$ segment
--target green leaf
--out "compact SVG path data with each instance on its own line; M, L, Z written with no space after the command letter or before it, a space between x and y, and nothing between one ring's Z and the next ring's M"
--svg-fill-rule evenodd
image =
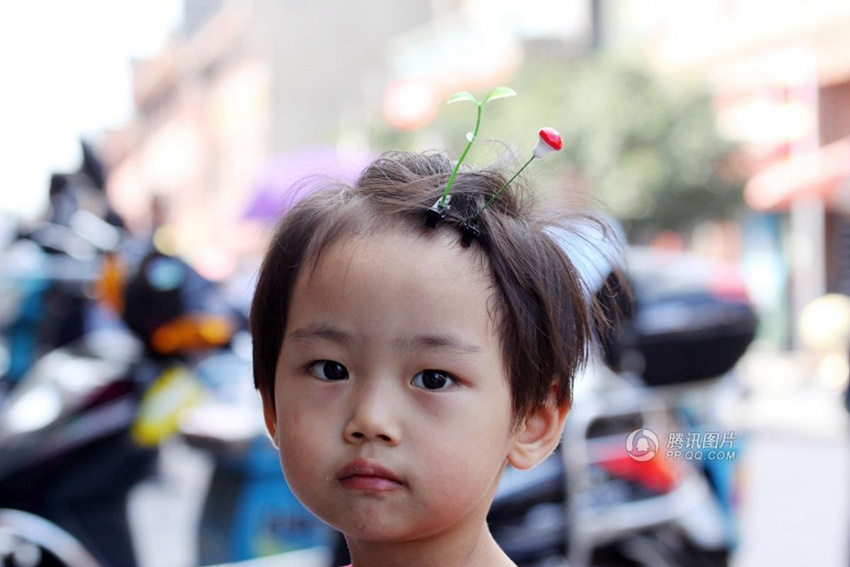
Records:
M470 142L471 142L474 140L474 136L473 132L468 132L466 135L466 139Z
M452 95L447 101L447 105L448 104L464 100L473 102L477 105L481 104L472 94L466 91L462 91Z
M492 100L508 97L515 96L518 94L512 89L507 87L503 87L498 87L490 91L486 96L482 104L486 104Z

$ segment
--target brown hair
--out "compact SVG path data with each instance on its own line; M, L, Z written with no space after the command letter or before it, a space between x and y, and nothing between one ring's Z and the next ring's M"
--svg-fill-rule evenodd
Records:
M545 402L552 384L557 385L557 402L570 404L574 377L586 361L594 333L611 328L605 311L585 285L567 254L548 230L555 227L587 241L587 233L579 230L581 223L592 223L601 235L610 236L610 228L597 217L573 210L539 210L534 195L518 179L502 192L477 218L481 233L467 252L476 255L490 275L494 292L489 304L501 338L503 362L509 377L516 423ZM262 263L250 317L253 340L254 386L273 402L276 365L282 345L293 288L303 266L314 270L324 251L343 238L389 229L402 231L428 238L432 230L424 226L425 211L441 196L454 164L442 153L390 152L379 157L363 171L353 186L333 185L305 197L281 219ZM465 170L458 173L451 191L451 209L435 230L455 232L460 246L460 224L490 199L508 178L497 169Z

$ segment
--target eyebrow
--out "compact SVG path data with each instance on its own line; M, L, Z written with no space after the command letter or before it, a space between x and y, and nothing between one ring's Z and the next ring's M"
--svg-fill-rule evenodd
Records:
M400 350L405 351L416 348L430 350L450 350L465 354L477 354L483 350L480 346L469 344L452 335L446 334L430 334L426 335L408 336L399 337L392 342ZM298 342L305 342L313 340L323 340L349 347L360 347L360 341L344 331L333 327L321 324L314 324L292 331L287 337Z

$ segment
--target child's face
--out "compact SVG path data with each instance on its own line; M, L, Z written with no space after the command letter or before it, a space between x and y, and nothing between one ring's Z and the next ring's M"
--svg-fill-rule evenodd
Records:
M336 245L323 256L312 280L305 268L296 283L276 374L275 393L276 413L267 405L267 423L279 446L283 471L294 493L312 512L348 536L368 541L405 541L460 528L465 523L481 526L516 438L512 428L511 396L502 361L499 338L486 305L491 293L488 278L473 260L473 251L461 249L446 235L425 241L394 233ZM396 480L384 478L368 465L384 466Z

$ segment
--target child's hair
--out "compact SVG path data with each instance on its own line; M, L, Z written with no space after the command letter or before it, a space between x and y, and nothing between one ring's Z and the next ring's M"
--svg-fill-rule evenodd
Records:
M555 229L587 240L579 226L590 222L602 235L609 236L610 227L592 215L563 209L542 211L535 204L534 194L515 180L477 218L481 234L465 252L472 255L491 277L492 294L487 303L501 340L503 362L510 382L515 424L545 403L553 384L557 386L557 403L570 404L574 377L587 360L593 335L611 328L605 313L550 230ZM393 230L427 238L436 236L424 224L427 209L440 198L454 166L445 154L393 151L380 156L365 169L353 186L334 185L305 197L281 219L262 264L250 316L253 339L254 384L273 404L276 366L284 336L295 280L304 266L313 271L324 251L343 239ZM460 170L451 191L451 207L435 231L451 231L460 245L461 223L471 216L499 190L508 178L497 169Z

